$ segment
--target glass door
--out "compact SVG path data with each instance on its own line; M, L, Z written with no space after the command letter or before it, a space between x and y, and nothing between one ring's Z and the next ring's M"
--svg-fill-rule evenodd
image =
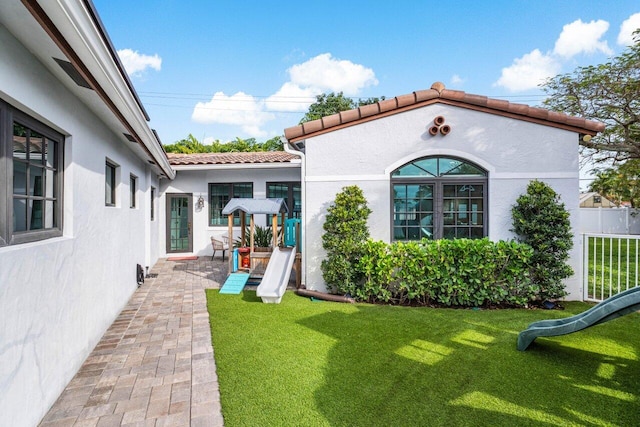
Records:
M167 253L186 252L192 252L193 248L192 223L192 207L191 202L192 198L192 194L167 194L167 222L166 227Z

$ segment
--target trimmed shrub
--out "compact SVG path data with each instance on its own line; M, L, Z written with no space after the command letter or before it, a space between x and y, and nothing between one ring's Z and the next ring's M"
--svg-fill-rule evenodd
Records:
M379 241L367 241L357 267L363 277L360 286L356 287L352 295L362 301L401 304L460 306L469 307L502 305L525 306L536 297L536 287L532 285L529 273L530 260L533 254L531 247L515 242L492 242L487 239L474 240L466 239L451 240L396 242L389 244Z
M570 277L573 273L572 267L567 264L569 252L573 246L573 235L571 231L570 216L559 196L550 186L540 181L534 180L529 183L526 194L520 195L512 209L513 225L513 231L518 235L519 241L529 244L533 249L534 253L532 259L532 281L538 288L538 301L552 300L564 297L566 293L563 279Z
M356 286L361 280L361 276L356 266L361 256L364 244L369 237L369 230L367 224L368 217L371 212L363 193L359 186L346 186L336 196L334 203L328 208L325 222L323 226L325 232L322 237L323 247L326 251L328 257L322 261L321 266L323 277L330 290L339 293L355 295Z

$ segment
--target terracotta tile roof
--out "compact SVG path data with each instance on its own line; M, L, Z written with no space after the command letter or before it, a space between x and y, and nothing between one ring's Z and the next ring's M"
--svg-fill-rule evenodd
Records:
M269 163L287 163L294 159L298 159L300 157L281 151L275 151L271 152L241 152L219 153L201 153L189 154L167 153L169 163L173 166L198 165L244 164Z
M291 143L305 138L394 114L436 103L442 103L476 110L560 128L577 132L593 135L604 130L604 124L544 109L478 95L470 94L461 91L445 89L444 83L436 82L427 90L423 90L381 101L377 103L363 106L352 110L345 111L285 129L285 137Z

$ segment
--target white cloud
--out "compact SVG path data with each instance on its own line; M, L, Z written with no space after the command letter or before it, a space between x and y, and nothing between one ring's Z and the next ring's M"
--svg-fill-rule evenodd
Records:
M502 69L501 76L493 85L500 86L514 92L535 89L548 78L553 77L562 71L562 66L567 63L576 55L600 53L610 55L614 52L609 48L607 41L601 39L608 30L610 24L603 20L596 20L585 23L579 19L568 24L564 25L552 51L543 54L539 49L535 49L529 53L515 59L511 65Z
M145 71L150 68L160 72L161 69L162 59L156 54L152 56L138 53L138 51L134 51L130 49L123 49L117 51L121 61L126 71L129 76L139 76Z
M520 58L516 58L511 66L502 69L502 75L494 85L504 87L511 91L521 91L534 89L547 78L558 74L561 67L558 61L548 54L542 54L539 49L534 49L533 51L525 55Z
M450 81L451 85L455 86L459 86L465 83L466 79L462 78L457 74L455 74L451 77Z
M289 80L282 85L278 91L264 100L260 100L242 92L230 96L218 91L209 102L199 102L195 105L191 119L200 123L216 123L241 126L244 133L253 137L268 136L262 129L264 125L275 118L277 112L306 112L311 104L316 101L316 96L326 92L342 92L347 96L357 95L363 88L378 85L374 70L347 60L334 59L330 53L325 53L288 68Z
M286 82L276 93L267 98L266 103L267 110L276 111L305 112L309 109L308 108L316 99L315 97L322 92L314 88L308 87L301 87L294 83L290 82Z
M636 30L640 28L640 13L636 13L632 15L621 24L620 31L616 42L620 45L627 46L633 45L634 42L632 33Z
M362 65L346 60L340 60L332 57L330 53L323 53L303 63L292 66L288 71L290 78L290 82L300 87L322 92L328 91L341 92L348 96L356 95L365 87L378 85L378 81L373 70Z
M206 102L198 102L195 106L192 114L192 118L195 122L207 124L214 123L241 126L242 130L251 137L259 137L266 136L266 133L260 129L262 125L275 118L274 114L264 111L264 103L245 93L239 92L231 96L227 96L222 92L216 92L210 101Z
M609 22L602 20L593 21L585 23L579 19L571 23L564 25L561 33L555 44L553 53L565 58L570 58L578 54L583 53L590 54L600 52L609 55L613 53L609 47L606 40L600 40L607 31L609 27Z

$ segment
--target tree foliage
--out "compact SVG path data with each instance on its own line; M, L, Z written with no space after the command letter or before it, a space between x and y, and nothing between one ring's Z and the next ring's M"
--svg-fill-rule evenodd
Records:
M308 112L305 115L300 121L300 123L304 123L344 111L350 110L361 106L375 103L385 99L384 96L380 98L374 97L363 99L356 101L351 98L344 96L343 92L336 93L332 92L331 93L318 95L316 97L316 102L310 105Z
M626 49L618 56L612 57L608 63L593 66L579 67L573 73L560 75L546 81L541 87L549 96L544 102L545 106L553 110L602 122L606 125L605 131L588 141L580 140L582 156L598 161L609 160L623 160L631 158L640 158L640 29L634 33L634 44Z
M531 259L533 284L539 287L538 294L541 301L557 299L566 295L563 279L570 277L573 273L571 266L567 264L569 252L573 246L573 235L571 229L570 216L559 196L551 187L540 181L534 180L529 183L526 193L520 196L512 208L513 230L518 236L520 241L533 247L534 253Z
M187 138L180 140L173 144L164 145L164 148L167 153L181 153L185 154L202 153L246 152L283 151L283 145L279 137L274 137L262 143L257 142L254 138L242 139L238 137L234 141L224 142L216 140L211 144L206 145L201 143L191 133Z
M328 209L323 228L325 232L322 237L323 246L328 256L322 261L321 266L323 277L330 290L341 293L354 295L361 275L357 270L356 266L364 250L364 245L369 237L369 232L367 221L371 211L361 189L357 185L344 187L336 196L335 200Z
M618 205L624 202L629 202L632 207L638 207L640 203L640 159L632 159L618 165L601 170L596 172L596 177L590 185L589 190L597 192Z

